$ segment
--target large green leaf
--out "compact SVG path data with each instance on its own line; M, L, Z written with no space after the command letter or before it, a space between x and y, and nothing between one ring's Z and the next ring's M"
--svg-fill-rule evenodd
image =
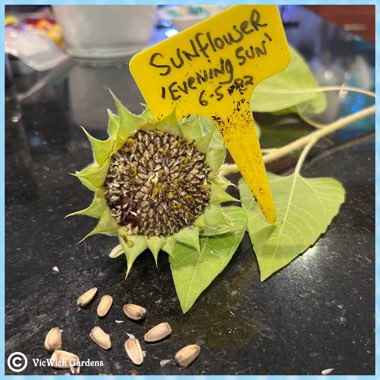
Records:
M326 100L323 92L317 92L318 84L307 64L300 55L294 48L290 47L291 59L289 65L281 72L265 80L258 84L253 93L250 102L252 110L256 112L275 112L282 111L295 112L305 115L317 114L323 112L326 106Z
M240 207L232 206L223 208L224 213L231 223L231 232L220 235L213 236L201 237L200 242L200 251L188 245L177 242L170 258L170 264L177 293L183 313L188 311L202 292L206 289L215 278L226 266L232 257L240 243L244 235L246 227L246 219L244 211Z
M336 180L332 178L305 178L299 175L282 177L269 173L268 177L277 214L277 223L273 225L269 224L263 215L261 210L243 179L239 180L239 190L243 208L247 214L247 227L258 261L262 280L264 280L280 269L285 266L314 243L322 233L324 233L344 201L345 193L343 186Z

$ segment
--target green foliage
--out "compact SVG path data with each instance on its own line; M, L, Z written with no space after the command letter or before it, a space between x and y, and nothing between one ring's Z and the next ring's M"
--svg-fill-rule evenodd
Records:
M256 112L295 112L304 115L318 114L324 111L326 107L326 100L323 92L318 92L318 84L307 64L300 55L294 48L290 47L291 57L289 65L281 72L265 80L258 84L253 93L250 102L252 110Z
M170 257L170 264L178 298L183 312L187 312L192 306L201 293L208 287L215 278L228 264L240 243L246 230L246 219L244 211L239 207L231 206L222 208L222 212L231 225L229 230L222 235L206 236L200 237L200 249L199 251L183 243L177 242L173 253Z
M341 205L344 201L345 195L344 189L338 181L332 178L305 178L299 175L294 175L283 177L269 173L269 180L277 213L277 223L273 225L269 224L265 218L243 179L239 180L239 189L243 208L247 214L247 228L259 264L261 279L265 280L274 273L285 266L308 248L325 232L332 220L337 214Z

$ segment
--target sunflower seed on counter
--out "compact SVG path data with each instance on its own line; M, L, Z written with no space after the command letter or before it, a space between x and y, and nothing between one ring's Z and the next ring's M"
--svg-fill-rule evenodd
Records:
M174 361L172 360L174 359L164 359L160 361L160 366L162 367Z
M122 248L121 244L119 244L113 248L109 254L110 259L111 258L115 258L123 254L124 252L123 248Z
M151 343L159 341L165 338L171 334L172 330L168 322L163 322L159 324L150 329L144 336L144 340L147 342Z
M126 304L123 306L123 310L127 317L133 320L140 320L146 317L146 312L147 312L145 308L141 306L134 304Z
M178 365L185 368L189 366L199 355L200 351L200 346L195 344L191 344L184 347L178 351L175 355L175 360Z
M112 305L113 301L113 300L112 296L108 295L104 295L101 299L97 309L97 313L99 317L104 317L109 311Z
M328 375L334 371L334 368L327 368L329 369L325 369L321 371L321 374L324 375Z
M92 300L97 292L98 289L95 287L88 290L80 296L77 300L77 306L83 307L89 304Z
M109 350L111 347L111 342L109 334L105 333L98 325L91 330L90 335L91 338L97 345L105 350Z
M57 327L53 327L47 334L44 343L44 345L47 351L52 352L56 350L60 350L62 345L62 337L61 339L62 334L62 330Z
M61 350L58 350L54 351L51 357L51 366L54 368L64 369L69 368L73 374L79 374L80 369L79 364L80 360L78 356L70 352L65 351Z
M127 339L124 345L126 351L128 356L132 362L136 365L140 365L143 363L144 357L143 351L142 351L139 340L135 338L131 338Z

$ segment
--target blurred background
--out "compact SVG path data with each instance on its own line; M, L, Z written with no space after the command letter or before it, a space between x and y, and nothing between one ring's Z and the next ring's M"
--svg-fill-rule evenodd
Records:
M48 86L51 93L48 100L53 101L56 91L59 98L63 89L57 84L65 78L65 89L68 93L73 117L76 123L84 125L91 129L103 128L108 116L87 111L95 104L110 105L108 95L102 89L110 86L122 98L126 92L131 92L139 99L138 91L131 80L128 67L129 58L135 53L223 10L226 6L213 5L197 6L156 6L152 5L110 6L69 5L35 6L10 5L5 7L6 100L10 105L7 109L7 123L17 122L22 113L21 103L33 101L33 94ZM367 90L374 90L374 43L375 7L370 5L325 6L321 5L298 6L284 5L279 7L288 40L305 58L320 85L338 85L355 86ZM325 113L319 117L319 122L330 122L338 116L353 111L352 104L345 103L353 101L359 109L365 106L368 99L359 94L347 97L337 93L327 93L329 106ZM135 105L131 104L132 111L139 111ZM99 89L104 96L99 100ZM113 74L116 67L118 75Z

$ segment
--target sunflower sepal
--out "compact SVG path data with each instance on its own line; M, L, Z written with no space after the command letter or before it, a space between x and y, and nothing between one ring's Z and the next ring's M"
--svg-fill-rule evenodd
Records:
M127 269L126 273L125 278L127 278L129 274L134 262L140 254L144 252L148 247L146 240L144 236L136 235L132 235L128 236L128 241L122 236L118 235L119 241L124 251L127 261Z
M111 90L109 90L112 96L117 108L119 117L119 127L117 131L116 141L116 145L115 147L117 151L123 144L126 139L137 131L141 126L144 121L142 118L132 113L126 108L124 106Z
M164 244L164 238L156 236L155 236L148 238L149 237L145 237L147 246L151 252L153 256L155 261L156 267L158 267L158 256L161 249Z
M199 228L195 226L191 226L182 229L172 237L177 241L187 245L193 248L198 252L200 251L199 236Z
M181 128L180 127L179 122L176 116L176 109L173 110L173 111L154 125L154 128L160 131L162 131L175 136L182 137L183 137L183 133Z
M91 145L94 159L97 164L101 166L104 162L106 162L110 155L112 151L114 142L112 138L110 137L106 140L101 140L97 139L90 134L85 128L81 126L81 127L89 141Z
M94 229L89 232L80 242L82 242L89 237L96 234L102 234L106 235L111 236L117 235L117 232L119 228L119 226L116 222L112 216L110 211L108 207L105 207L101 216L98 222L94 228Z
M90 190L98 189L102 187L106 177L110 164L110 160L108 160L101 165L95 163L86 167L80 171L74 173L74 175L79 178L79 179L87 188L86 184L90 184L92 188Z
M65 218L70 217L77 215L83 215L95 218L100 218L103 213L104 210L107 206L104 196L102 197L95 194L94 198L91 204L86 208L69 214L65 216Z

